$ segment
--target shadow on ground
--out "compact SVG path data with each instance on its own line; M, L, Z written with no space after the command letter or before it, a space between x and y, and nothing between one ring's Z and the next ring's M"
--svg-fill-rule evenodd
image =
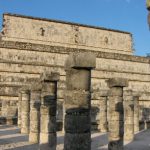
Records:
M18 128L14 126L1 126L0 124L0 150L37 150L38 148L38 144L30 144L28 141L28 135L20 134L20 132ZM129 143L125 142L124 150L150 150L150 130L144 130L146 131L142 131L135 135L135 139L134 141ZM92 150L107 150L108 145L108 139L107 134L97 133L99 132L93 132L92 135ZM64 137L62 133L60 132L58 132L57 145L57 150L63 150Z

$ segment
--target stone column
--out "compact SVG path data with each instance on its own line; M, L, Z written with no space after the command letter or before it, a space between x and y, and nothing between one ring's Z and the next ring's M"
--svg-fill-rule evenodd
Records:
M31 86L30 101L30 127L29 138L29 142L34 143L38 143L39 141L40 125L40 112L41 96L41 89L42 87L40 82L38 83L33 83Z
M108 131L107 118L107 98L108 94L107 91L100 91L101 95L100 93L99 101L100 105L99 104L100 110L100 115L99 113L100 118L99 121L100 119L99 123L98 128L100 132L104 133Z
M47 72L41 75L42 87L41 103L40 114L40 123L41 121L40 128L40 139L39 146L40 150L56 150L57 141L56 130L56 118L57 100L57 83L59 79L59 74L55 72L47 73Z
M65 65L66 73L66 85L65 98L64 96L65 102L65 112L66 110L65 119L65 133L64 146L64 150L90 150L91 148L91 123L90 119L91 99L91 69L93 69L94 68L96 64L96 60L95 56L91 53L72 53L74 54L70 54L67 60Z
M65 102L63 100L63 114L62 127L62 133L65 133Z
M140 128L139 127L139 108L140 110L139 105L139 96L135 96L133 97L134 101L134 133L135 133L139 132Z
M133 99L132 92L131 90L125 90L124 93L123 97L124 99L124 140L127 141L132 141L134 138L134 103Z
M28 134L29 132L29 121L30 107L30 92L28 87L25 87L21 89L21 98L22 96L21 100L22 98L21 105L21 133L24 134Z
M21 128L21 104L22 98L21 91L19 89L18 96L18 119L17 123L19 128Z
M123 87L129 86L128 85L128 83L126 79L118 78L108 79L108 86L110 87L108 101L109 99L109 140L108 149L111 150L123 150L123 145L124 127L124 119L123 102Z

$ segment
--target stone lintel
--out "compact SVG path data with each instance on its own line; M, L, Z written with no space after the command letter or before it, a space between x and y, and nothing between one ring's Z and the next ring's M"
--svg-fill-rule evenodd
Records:
M55 82L59 81L60 77L60 74L57 72L45 72L41 74L40 79L42 82Z
M110 88L113 87L127 87L128 85L128 80L123 78L112 78L108 80L107 83Z
M96 91L92 93L92 99L100 99L102 97L107 97L108 95L108 90L98 90L100 91Z
M81 68L88 69L92 69L96 67L96 55L90 52L74 52L76 53L71 53L68 57L65 64L65 69L67 70L71 68Z
M30 89L32 91L41 91L42 90L42 86L41 82L38 82L31 84Z
M29 94L30 92L30 87L28 86L22 86L20 89L20 90L21 93L25 93Z

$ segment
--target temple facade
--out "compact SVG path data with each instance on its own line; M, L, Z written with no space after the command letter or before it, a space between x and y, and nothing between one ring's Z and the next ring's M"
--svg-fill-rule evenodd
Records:
M149 120L150 116L150 58L146 57L135 56L133 46L132 36L130 33L121 31L73 23L54 20L44 19L12 14L3 14L3 24L0 36L0 110L0 117L13 117L17 116L18 110L18 94L21 87L30 85L33 82L39 80L41 74L47 71L59 72L60 76L60 80L58 82L57 98L58 98L57 122L59 123L63 122L63 106L66 75L64 67L66 59L71 52L91 52L96 55L96 68L91 71L92 81L91 85L92 97L92 111L91 111L93 127L98 128L101 115L100 114L101 110L99 106L103 106L109 89L107 82L110 78L126 78L129 82L129 86L124 90L132 90L135 95L139 93L140 116L140 120ZM106 112L103 117L109 117Z

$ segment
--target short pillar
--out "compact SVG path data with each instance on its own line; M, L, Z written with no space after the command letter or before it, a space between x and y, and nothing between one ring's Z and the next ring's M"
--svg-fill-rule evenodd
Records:
M134 133L135 133L139 132L140 128L139 127L139 108L140 110L139 105L139 96L135 96L133 97L134 101Z
M40 112L41 96L41 87L42 89L41 83L33 83L31 86L30 101L30 125L29 140L30 143L38 143L39 141L40 124Z
M39 149L42 150L56 150L57 141L56 128L56 118L57 100L57 83L59 79L59 74L55 72L50 72L52 73L45 73L41 75L42 87L41 100L40 117L40 136Z
M100 91L101 94L99 98L99 106L100 110L99 117L100 115L99 120L98 130L103 133L107 132L108 131L107 116L107 100L108 92L106 91L107 92L103 91Z
M29 121L30 107L30 93L29 88L25 87L26 88L22 88L21 91L21 98L22 96L21 100L22 98L21 105L21 133L24 134L28 134L29 132L29 123L30 119Z
M111 150L123 150L123 145L124 127L124 119L123 102L123 87L129 86L128 85L128 81L126 79L118 78L108 79L108 86L110 87L108 101L109 99L109 124L108 122L109 128L109 140L108 149Z
M21 104L22 98L21 91L19 89L18 96L18 119L17 123L19 128L21 128Z
M127 141L132 141L134 138L134 103L133 99L132 92L131 90L125 90L123 95L124 101L124 140Z
M64 150L90 150L91 148L91 122L90 118L91 100L91 94L90 90L91 88L91 68L92 70L95 66L96 62L96 57L91 53L72 53L74 54L70 54L66 62L65 69L66 67L66 85L65 98L64 96L65 102L65 133L64 146Z

